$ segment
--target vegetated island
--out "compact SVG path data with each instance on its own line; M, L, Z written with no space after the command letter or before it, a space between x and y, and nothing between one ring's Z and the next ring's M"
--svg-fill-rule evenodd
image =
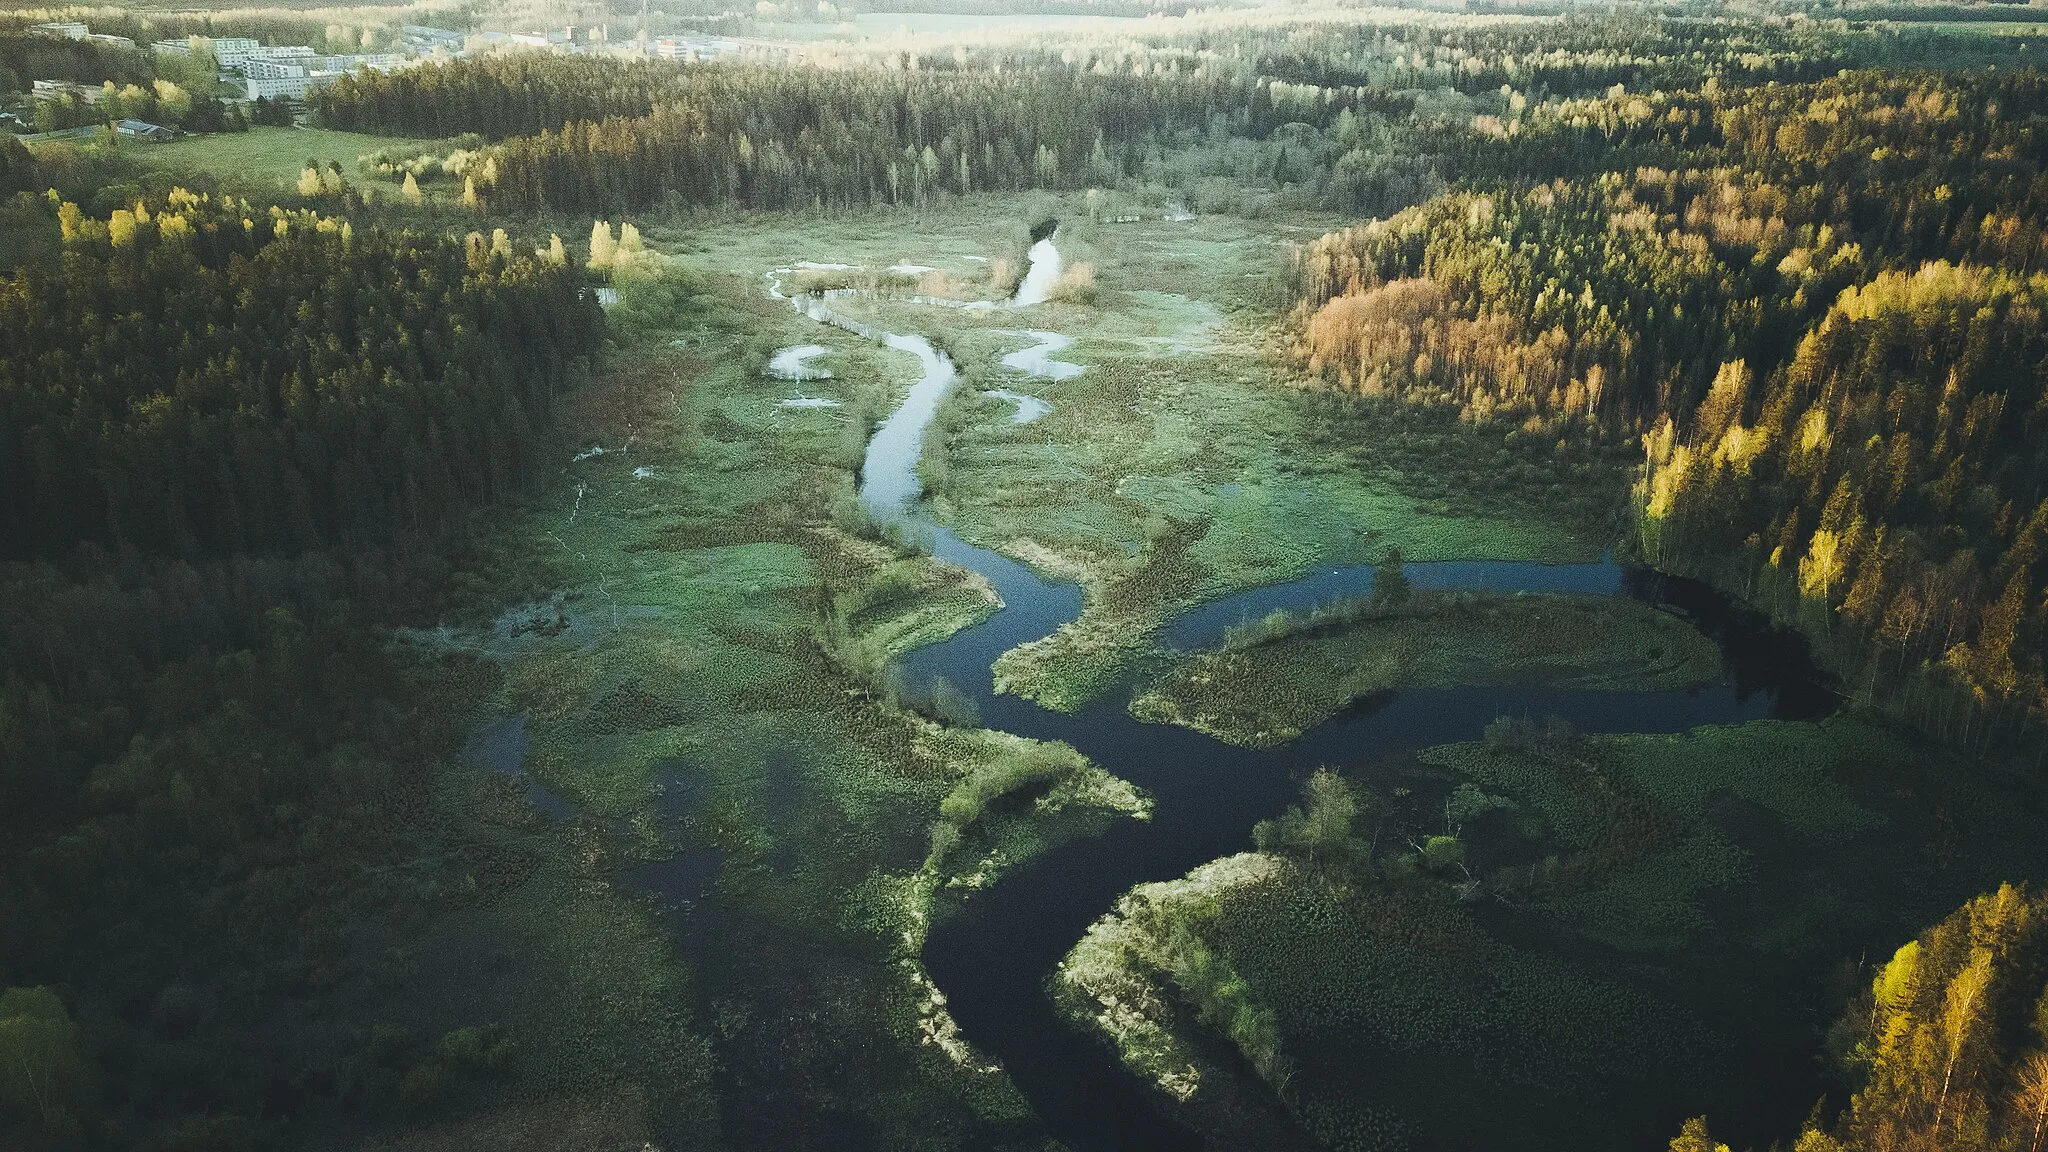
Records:
M1132 701L1130 711L1142 720L1186 726L1239 746L1268 747L1286 743L1360 699L1401 689L1536 684L1558 687L1651 691L1710 683L1722 673L1717 647L1683 617L1632 599L1569 595L1424 591L1398 600L1358 598L1308 613L1280 613L1230 631L1220 648L1183 657Z

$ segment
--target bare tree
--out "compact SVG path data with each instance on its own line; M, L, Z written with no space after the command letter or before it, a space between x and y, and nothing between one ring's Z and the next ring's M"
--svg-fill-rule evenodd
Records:
M2020 1063L2015 1072L2015 1083L2010 1100L2017 1117L2032 1123L2027 1152L2040 1152L2044 1130L2044 1126L2048 1126L2048 1052L2037 1051Z

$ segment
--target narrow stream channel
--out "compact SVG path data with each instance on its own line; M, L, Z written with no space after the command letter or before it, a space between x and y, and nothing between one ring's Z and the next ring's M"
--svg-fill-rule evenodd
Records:
M1149 822L1120 821L1103 835L1057 847L980 892L932 926L924 962L970 1043L1001 1061L1051 1133L1077 1151L1202 1148L1201 1139L1154 1110L1146 1087L1127 1073L1106 1046L1068 1027L1054 1012L1045 982L1062 956L1121 895L1140 883L1178 878L1201 863L1250 848L1251 827L1296 800L1301 776L1320 764L1355 765L1392 751L1479 738L1486 724L1503 715L1559 716L1584 732L1674 732L1704 724L1825 715L1834 703L1798 639L1781 635L1702 586L1611 562L1559 565L1471 561L1407 564L1405 571L1416 587L1625 595L1682 609L1722 645L1730 682L1692 691L1623 692L1522 688L1463 688L1402 692L1366 701L1279 749L1243 750L1179 727L1142 724L1126 713L1127 692L1112 692L1073 715L1051 711L1018 696L994 694L990 666L1001 652L1051 633L1082 610L1079 587L1046 580L1018 561L967 543L920 512L915 468L925 427L957 375L950 360L921 336L880 332L828 312L822 300L798 298L795 305L815 319L847 328L919 357L924 374L870 441L862 467L860 500L877 522L911 528L936 557L986 576L1006 604L994 617L904 659L905 685L916 691L943 677L975 700L983 725L1032 738L1067 742L1109 771L1151 792L1156 806ZM1180 650L1212 643L1232 624L1370 591L1372 568L1352 565L1241 593L1185 611L1163 629L1162 642ZM1024 284L1049 284L1035 258Z

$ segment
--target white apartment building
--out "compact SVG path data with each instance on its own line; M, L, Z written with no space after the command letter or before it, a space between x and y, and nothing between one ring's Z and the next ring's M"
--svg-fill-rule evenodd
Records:
M212 39L211 43L218 65L223 68L239 68L242 63L261 48L260 42L252 38L236 37L221 37Z
M258 45L247 53L245 59L250 60L290 61L295 60L302 61L317 56L312 48L304 45Z
M307 74L307 63L311 57L297 59L283 58L276 59L253 57L245 60L242 69L248 79L279 79L303 77Z
M244 79L244 89L247 98L252 100L262 98L276 99L282 97L303 100L312 89L323 86L339 78L339 73L308 73L302 68L295 75L249 76Z
M294 76L247 76L244 80L245 97L251 100L284 98L303 99L309 90L308 78L302 74Z
M222 68L239 68L246 59L263 47L256 39L243 37L230 37L208 38L188 37L158 40L151 45L155 51L179 54L188 54L192 52L196 42L210 46L215 56L218 66Z
M325 57L303 56L276 59L252 58L244 62L244 89L248 99L286 97L302 100L311 90L331 83L362 68L385 71L404 65L406 57L393 53Z
M210 46L218 66L224 70L238 70L249 76L271 79L290 78L288 67L305 67L317 58L310 46L267 46L252 38L240 37L198 38L200 37L158 40L151 47L158 52L190 54L196 44ZM287 71L277 71L279 65L287 66Z

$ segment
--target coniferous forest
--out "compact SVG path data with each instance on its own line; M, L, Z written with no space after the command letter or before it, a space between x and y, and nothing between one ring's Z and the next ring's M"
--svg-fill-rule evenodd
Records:
M776 1149L2040 1152L2048 1118L2048 90L2040 23L2020 4L1432 5L764 2L742 12L677 0L658 11L521 6L0 10L0 1137L8 1152Z
M66 249L58 268L27 270L8 285L3 324L10 335L6 385L7 485L24 498L11 508L4 532L15 558L57 554L82 541L176 555L293 554L329 546L381 546L410 534L436 538L465 513L518 492L574 369L597 349L597 304L568 268L500 244L373 229L358 237L349 221L306 212L267 211L225 197L218 205L175 189L153 214L145 201L89 221L72 201L56 207Z
M2026 739L2042 713L2043 573L2033 562L2041 545L2044 395L2031 330L2042 242L2028 230L2042 173L2029 145L2041 89L2034 75L1963 77L1850 73L1825 81L1700 99L1602 99L1521 132L1515 168L1541 170L1544 137L1593 138L1645 163L1590 179L1559 176L1520 192L1451 194L1385 220L1327 236L1303 251L1293 350L1298 362L1342 389L1438 399L1471 418L1642 439L1642 545L1668 570L1707 575L1787 614L1823 609L1860 695L1885 694L1956 740Z

